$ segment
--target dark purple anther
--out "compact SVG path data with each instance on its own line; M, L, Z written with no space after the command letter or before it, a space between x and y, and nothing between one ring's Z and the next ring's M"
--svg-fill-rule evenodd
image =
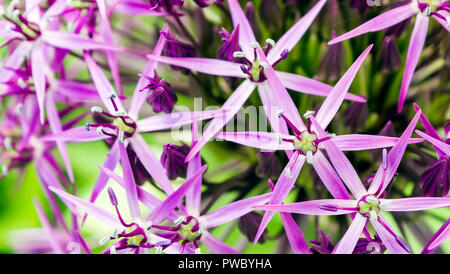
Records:
M239 24L232 32L230 35L225 28L222 28L222 31L219 33L222 37L221 42L222 40L222 45L219 50L218 57L221 59L233 62L234 60L233 54L235 51L239 51L241 50L239 44Z
M397 47L391 36L386 36L384 40L382 48L378 55L378 60L379 66L382 72L385 73L390 73L396 70L400 67L401 61L401 57Z
M326 204L322 204L318 206L320 207L319 208L323 210L335 212L337 212L338 208L336 205Z
M163 152L161 156L161 162L166 171L167 176L171 179L175 179L178 177L185 177L187 169L187 163L185 163L185 159L190 150L188 146L183 143L182 146L177 146L173 144L165 144L163 148Z
M173 108L177 101L177 98L173 91L172 87L166 82L162 79L159 78L155 69L153 79L152 77L144 76L148 81L148 85L139 91L144 91L148 92L148 96L147 96L146 100L152 107L154 112L160 112L162 111L166 113L170 113L173 109Z
M118 202L115 194L112 188L110 187L109 186L108 191L109 197L112 205L115 206L119 205L118 204Z

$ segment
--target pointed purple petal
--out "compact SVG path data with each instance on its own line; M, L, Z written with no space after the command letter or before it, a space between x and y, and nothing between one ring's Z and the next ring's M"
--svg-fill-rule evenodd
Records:
M284 228L286 232L286 235L293 250L295 254L311 254L308 244L305 239L301 231L292 216L288 213L280 213Z
M45 74L46 67L46 63L45 59L43 55L43 47L39 44L31 49L30 57L31 61L31 67L36 94L40 111L40 120L42 124L44 121L45 110L44 108L46 83Z
M422 252L420 253L425 254L430 254L434 252L437 248L449 238L450 238L450 217L439 229L433 236L424 248Z
M254 33L250 24L245 14L237 0L228 0L228 4L233 23L234 28L237 28L239 25L240 31L239 40L239 44L243 51L248 54L252 54L253 50L250 48L250 44L257 42Z
M446 207L450 207L450 198L442 197L411 197L413 198L390 199L380 199L380 205L384 211L418 211L430 209Z
M383 225L378 222L380 221L370 219L371 223L378 235L381 239L383 243L387 248L391 254L407 254L406 250L401 246L393 235L389 233ZM384 220L382 221L386 224L388 223Z
M399 98L398 111L400 113L403 107L406 98L406 94L410 85L415 69L417 65L425 42L427 30L428 29L429 17L418 13L416 17L415 25L413 31L411 35L410 42L406 59L405 69L402 81Z
M229 246L220 240L215 237L207 231L203 231L201 239L201 242L213 252L217 254L239 254L239 252Z
M308 29L321 10L325 4L327 0L319 0L304 16L284 34L276 43L275 48L271 49L268 55L268 60L272 63L277 60L285 49L291 50L296 45L303 35Z
M370 20L366 22L354 29L329 41L327 45L331 45L360 35L366 33L371 32L375 32L381 30L386 29L403 21L417 13L417 8L414 7L412 2L409 4L403 5L399 7L393 9L381 14Z
M41 205L38 200L34 199L33 201L41 224L44 230L51 247L52 247L54 253L57 254L62 254L64 253L61 248L61 247L58 242L58 239L55 234L47 217Z
M96 41L92 39L81 36L73 33L56 31L47 30L43 32L42 39L47 43L55 47L60 48L72 50L96 50L94 49L102 50L123 51L125 48L111 44L103 42Z
M350 87L357 73L373 46L374 45L370 45L356 60L346 72L339 80L325 100L317 114L316 117L317 120L324 129L326 129L328 125L335 115L340 107L344 99L345 95Z
M376 135L354 134L350 134L346 135L338 135L333 138L333 141L336 145L341 151L354 151L375 149L391 147L395 145L398 142L399 138L395 137L382 136ZM408 144L412 144L416 143L423 142L423 139L419 138L412 138L408 140Z
M293 143L289 142L282 141L282 138L291 139L296 138L289 135L282 135L277 133L269 132L220 132L215 135L216 139L217 138L232 142L256 148L263 150L293 150L294 148Z
M345 234L337 245L333 251L334 254L352 254L353 251L367 222L367 218L363 216L360 214L356 214L356 215L349 228Z
M188 161L199 152L201 148L223 128L227 122L233 118L235 114L239 111L255 88L255 84L247 80L246 80L239 86L222 106L222 110L226 111L226 115L216 118L214 118L209 124L198 143L196 143L187 156L185 161Z
M128 155L126 151L125 146L122 142L119 142L119 150L121 163L124 176L125 190L130 211L133 220L137 220L141 218L141 216L138 201L136 186L133 174L129 160Z
M425 129L426 133L430 136L441 141L443 141L439 135L436 130L422 112L421 117L420 115L420 120ZM435 146L434 145L435 150L438 155L439 158L443 157L445 154L440 149ZM416 112L420 110L420 109L416 103L414 103L414 108L416 111Z
M450 156L450 145L449 145L442 141L432 137L418 130L415 131L415 132L422 137L428 141L433 145L438 148L444 153L449 156Z
M357 207L357 200L337 199L323 199L321 200L314 200L302 202L293 203L289 204L273 204L254 206L254 209L263 210L273 212L277 211L281 212L302 214L309 215L322 215L326 216L333 215L341 215L346 214L353 213Z

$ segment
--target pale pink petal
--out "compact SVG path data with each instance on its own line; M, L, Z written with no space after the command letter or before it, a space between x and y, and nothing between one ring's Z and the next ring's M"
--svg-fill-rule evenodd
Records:
M3 64L3 69L1 74L0 75L0 83L3 83L9 81L15 74L14 70L18 69L21 66L33 45L34 44L32 44L28 42L21 42L17 47L12 54L9 55L9 56Z
M138 132L150 132L171 129L179 127L184 125L191 124L195 120L204 120L218 117L222 117L226 114L226 110L211 110L207 111L180 112L165 113L154 115L144 119L138 121Z
M130 211L132 219L135 220L141 219L141 215L138 202L138 197L136 187L136 185L131 167L128 156L125 146L122 142L119 142L119 147L120 159L124 176L125 190Z
M239 31L239 44L242 50L250 56L254 55L253 54L253 50L250 46L251 43L257 43L254 33L250 24L248 20L245 15L245 14L237 0L228 0L228 4L233 23L234 28L237 28L239 26L240 30Z
M47 112L48 120L52 133L55 134L62 132L61 122L59 116L58 111L52 97L47 95L46 106L47 104ZM56 141L56 143L59 151L69 178L73 182L74 180L73 173L71 165L68 154L67 147L64 141L60 139Z
M292 216L288 213L280 213L280 214L286 234L286 235L293 250L295 254L311 254L308 244L305 239L301 231Z
M147 82L146 78L144 76L153 77L154 77L154 71L156 68L158 63L155 60L149 59L145 67L141 73L143 76L138 79L131 101L129 110L129 114L136 119L138 118L142 106L145 101L145 99L148 95L148 93L144 91L141 91L145 86ZM164 35L160 35L155 47L152 52L152 56L160 56L163 48L166 42L166 38ZM170 29L166 23L160 33L166 32ZM122 1L118 2L121 3Z
M438 140L443 141L439 135L436 130L433 126L428 120L422 112L421 117L420 115L420 120L425 129L426 133L430 136ZM440 149L435 146L434 145L435 150L438 155L439 158L443 157L445 154ZM416 103L413 104L413 105L416 112L420 110L420 109Z
M209 124L203 134L201 138L190 151L185 160L188 161L197 154L204 145L212 138L225 126L227 122L231 120L234 116L241 108L247 100L255 88L255 84L246 79L240 86L239 86L222 106L222 110L226 111L225 115L220 117L214 118Z
M111 101L107 98L113 94L117 97L116 92L107 78L99 67L89 54L85 50L84 57L92 79L96 87L100 97L104 105L108 110L112 114L116 113ZM114 100L118 108L118 111L125 111L120 100Z
M65 131L61 131L61 132L54 134L47 135L42 137L41 140L48 142L52 141L73 142L89 142L106 139L110 137L103 134L99 134L94 130L87 131L85 126L82 127L72 128Z
M45 72L46 66L46 61L43 54L43 50L42 45L38 44L31 49L30 57L31 61L31 67L36 94L40 111L40 120L42 124L44 121L45 110L44 108L46 84Z
M62 254L64 253L59 243L59 239L57 238L49 221L41 205L37 199L34 199L33 202L35 207L41 224L45 232L47 238L55 254Z
M325 216L332 215L341 215L346 214L353 213L357 207L357 200L337 199L323 199L321 200L314 200L302 202L293 203L289 204L273 204L254 206L255 209L268 211L275 212L275 211L300 214Z
M217 59L202 58L190 57L172 57L153 55L146 56L151 60L184 68L207 74L228 77L232 77L245 78L246 76L240 68L241 64Z
M442 141L432 137L418 130L414 131L419 135L425 139L433 145L438 148L444 153L449 156L450 156L450 145L449 145Z
M400 139L396 137L380 136L376 135L356 134L350 134L346 135L338 135L333 138L333 141L336 145L341 151L355 151L375 149L391 147L395 145L398 141ZM419 138L412 138L408 140L408 144L423 142L423 139Z
M450 207L450 198L442 197L411 197L413 198L390 199L380 199L380 205L384 211L420 211L430 209L446 207Z
M267 193L269 194L260 195L240 200L227 205L220 208L204 215L202 217L205 223L205 228L212 228L234 220L239 218L244 215L254 210L251 206L266 204L264 203L268 202L272 194L273 193Z
M123 93L122 86L120 79L119 71L118 62L115 52L110 50L105 51L111 73L113 79L119 94L119 96L123 97ZM106 43L110 44L114 44L112 31L109 22L109 18L104 18L100 19L100 26L103 39Z
M331 162L339 175L343 181L350 190L353 195L358 198L367 192L366 191L358 175L352 165L347 158L339 148L334 143L332 139L327 141L321 143L321 144L325 150L326 150ZM312 115L311 119L312 123L316 130L319 138L323 138L327 136L326 132L324 130L316 119Z
M413 131L421 115L421 111L419 110L414 117L402 135L399 140L390 151L387 156L387 163L386 174L383 182L383 172L384 172L382 164L377 171L369 189L369 193L374 193L376 192L381 193L384 191L395 174L398 167L400 163L407 146L408 142Z
M376 220L370 219L370 221L375 230L380 238L391 254L407 254L408 252L401 246L397 240L392 234L388 232L384 226L380 224L378 220ZM383 218L382 220L385 224L389 224Z
M199 177L191 188L187 192L185 201L187 213L191 215L196 217L200 215L202 179L203 178ZM195 173L195 172L201 168L201 157L199 152L188 162L186 178L191 178ZM198 124L195 120L192 126L192 140L191 147L193 147L198 140Z
M78 82L69 80L55 79L56 86L54 92L54 96L59 99L60 97L64 97L65 100L83 101L89 102L101 99L97 91L93 86Z
M137 156L146 169L149 173L169 196L174 190L166 174L165 170L160 161L153 152L142 136L140 134L136 134L129 140Z
M272 63L276 61L280 56L283 50L288 49L290 52L297 43L308 29L321 10L325 4L327 0L319 0L311 9L286 32L283 35L276 43L275 48L271 49L268 55L268 60Z
M152 6L148 3L142 1L130 0L121 0L117 2L117 3L114 10L118 12L127 14L132 15L137 15L158 16L164 16L168 15L167 13L158 11L152 9Z
M288 89L302 93L325 97L329 95L333 87L329 85L316 80L312 79L299 75L287 72L277 71L275 72L285 87ZM363 103L367 101L364 97L361 97L350 93L346 93L344 98L348 100Z
M280 80L277 76L271 65L268 65L268 68L265 72L266 77L269 84L272 90L272 94L280 108L285 112L284 115L300 130L307 129L303 122L301 118L297 108L289 94L284 86ZM270 64L261 48L258 48L257 51L259 56L263 62Z
M327 45L331 45L360 35L366 33L371 32L375 32L381 30L386 29L403 21L407 19L417 13L416 9L413 5L413 2L393 9L379 15L372 19L366 22L354 29L329 41Z
M350 87L357 73L373 46L374 45L370 45L356 60L335 85L330 93L325 100L317 114L316 118L320 125L325 129L326 129L328 125L336 114L342 103L344 99L345 95Z
M118 140L116 140L107 156L103 166L111 170L114 170L120 159L120 154L119 149ZM101 191L103 190L107 183L109 179L108 175L101 171L97 179L92 192L91 196L89 200L90 202L94 203Z
M338 175L331 165L321 151L318 151L314 156L313 165L314 169L325 186L332 196L337 199L350 199L348 192Z
M217 254L239 254L239 252L229 246L220 240L215 237L207 231L203 231L202 233L201 242L202 243L213 252Z
M65 191L49 186L50 190L57 194L66 204L72 204L78 207L83 210L88 214L93 216L100 221L106 224L115 228L119 228L122 227L117 217L108 211L95 205L92 203L81 199L77 197L67 193Z
M60 48L71 50L94 50L96 49L101 50L124 51L122 47L107 43L98 41L75 34L73 33L47 30L42 33L42 40L47 43L55 47Z
M367 218L365 217L360 214L356 214L356 215L349 228L342 238L341 239L333 251L334 254L352 254L353 251L367 222Z
M415 25L413 31L411 35L410 42L406 59L405 69L402 81L399 98L398 111L400 113L403 107L406 98L406 94L410 85L415 69L417 65L425 42L429 21L429 17L418 13L416 17Z
M181 202L186 193L203 173L206 169L207 165L204 165L190 178L182 185L175 191L171 194L157 207L153 210L151 214L147 217L146 221L150 221L154 224L158 224L164 220Z
M293 143L284 141L282 141L282 138L291 139L295 138L294 136L286 135L282 135L277 133L269 132L220 132L215 135L216 139L217 138L251 147L257 148L263 150L293 150L294 148Z
M303 155L299 155L299 152L296 151L284 169L279 178L272 193L271 200L270 198L269 204L279 204L283 202L288 195L295 183L299 175L301 169L305 161L305 157ZM266 211L264 215L255 237L254 242L256 244L273 216L274 216L275 212Z
M439 229L433 236L424 248L422 252L422 254L430 254L434 252L437 248L449 238L450 238L450 217Z
M432 15L433 18L438 22L449 32L450 32L450 23L449 25L448 21L444 20L441 18L435 15ZM449 12L441 11L439 12L437 12L446 18L448 18L450 15L450 13Z

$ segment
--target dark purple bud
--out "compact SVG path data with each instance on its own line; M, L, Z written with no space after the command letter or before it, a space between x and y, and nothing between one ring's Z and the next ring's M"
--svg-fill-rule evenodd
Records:
M148 84L140 91L148 92L148 96L147 96L146 100L152 107L154 112L160 112L162 111L166 113L170 113L173 109L174 106L177 101L177 98L172 88L168 83L163 80L165 79L160 79L154 70L154 77L146 77Z
M386 35L389 36L394 36L399 37L407 27L409 25L410 19L410 18L407 19L393 26L386 31Z
M345 112L344 115L344 119L345 123L349 129L353 132L359 132L363 130L368 118L368 107L366 103L352 102L348 107ZM363 94L362 97L366 97Z
M380 69L383 73L390 73L396 70L400 67L401 63L401 57L397 47L391 36L386 36L384 40L382 48L379 52L378 57L378 62Z
M391 136L391 137L395 136L395 130L393 126L392 121L388 121L385 126L381 129L378 135L385 136Z
M233 54L235 51L241 51L241 49L239 45L239 24L232 32L230 35L225 28L222 28L222 31L219 33L222 37L221 42L222 40L222 45L219 50L218 57L221 59L226 60L231 62L235 61L235 57L234 59Z
M259 24L257 24L255 16L255 12L253 4L251 1L248 1L245 7L245 14L250 23L255 35L257 41L261 41L262 39L261 40L262 35L261 34L261 30L259 26Z
M260 13L261 18L265 25L273 32L275 32L281 28L282 26L281 27L282 20L280 20L281 9L278 3L278 1L268 0L262 0L261 4Z
M164 54L168 56L175 57L195 57L196 55L195 49L189 44L183 42L176 39L175 38L172 32L170 30L166 32L161 32L161 34L165 36L167 40L163 50Z
M353 254L382 254L386 251L386 247L378 236L379 235L375 235L374 239L370 240L366 238L360 238L357 243L354 250L353 249Z
M255 172L258 177L263 178L275 180L278 178L281 172L281 165L279 160L276 154L276 152L259 152L258 154L260 157L258 164L256 168Z
M238 225L241 232L247 237L248 241L252 242L254 240L259 227L262 220L262 215L258 213L254 212L251 212L239 218L239 220ZM263 243L265 242L265 239L267 232L265 229L261 237L259 238L258 243L262 244Z
M133 174L133 176L137 185L142 185L147 181L151 181L152 179L151 175L148 172L142 163L137 156L135 152L132 148L131 146L128 146L126 150L127 152Z
M310 251L314 254L331 254L334 248L334 244L330 241L329 236L330 235L326 235L319 227L320 239L319 241L311 240L309 241L313 244L310 247Z
M179 13L177 13L177 10L183 6L184 0L150 0L150 6L151 4L153 10L160 11L165 11L173 15L182 15Z
M167 176L172 180L178 178L176 177L181 177L185 178L187 169L187 163L185 163L185 159L190 149L186 144L182 143L182 146L178 146L173 144L165 144L163 148L163 152L161 156L161 162L166 171Z
M445 127L446 141L447 144L450 144L450 122L448 122Z
M357 10L362 15L367 11L370 9L370 8L367 3L367 0L351 0L350 5L352 8Z
M420 186L424 196L445 196L449 194L450 180L450 156L443 156L432 164L432 165L425 170L420 179Z
M110 187L109 186L108 191L109 197L112 205L115 206L119 205L118 204L118 202L115 194L112 188Z
M214 3L219 3L219 4L223 2L223 0L194 0L195 3L201 7L207 7Z
M346 69L345 64L345 55L343 49L342 43L338 43L330 46L327 52L321 61L320 65L320 69L317 75L317 77L323 81L334 81L338 79L343 74ZM332 39L337 37L335 32L333 29L332 34Z

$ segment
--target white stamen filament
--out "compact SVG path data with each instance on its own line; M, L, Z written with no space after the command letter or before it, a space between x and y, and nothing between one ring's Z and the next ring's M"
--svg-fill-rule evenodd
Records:
M428 7L427 6L423 12L423 15L428 17L429 15L430 17L431 11L431 10L429 6Z
M306 155L306 159L307 163L312 164L313 162L313 156L312 151L308 151Z
M16 20L17 20L20 13L20 10L19 9L15 9L12 13L11 15L15 21Z
M367 196L366 199L366 201L372 204L378 204L379 200L375 197L371 196Z
M371 210L370 213L370 218L373 220L377 220L377 215L375 211Z
M271 46L272 48L275 47L275 41L269 38L267 39L266 39L265 43Z
M152 227L153 223L150 221L146 223L144 227L145 227L146 230L150 230Z
M122 111L118 111L114 114L117 116L125 116L126 114L126 112Z
M181 216L175 220L174 223L177 225L181 224L185 219L185 216Z
M17 81L17 83L19 86L20 87L23 89L24 89L28 86L24 80L22 79L24 78L19 78Z
M244 52L240 51L236 51L233 53L233 57L236 58L242 58L246 57L246 54Z
M306 111L305 115L304 113L304 118L307 119L312 116L315 115L315 111L307 110L309 111Z
M278 144L282 144L282 138L281 134L277 134L277 138Z
M107 97L107 99L112 99L110 98L115 99L116 97L117 96L113 93L109 94Z
M102 245L103 245L110 240L110 237L108 236L107 236L103 237L103 238L99 240L99 244Z
M332 139L336 137L336 134L334 133L327 133L328 137Z
M195 254L201 254L201 252L200 248L196 248L198 249L195 249Z
M162 246L157 246L156 249L156 254L162 254Z
M6 165L2 165L1 168L2 175L6 176L8 172L8 167Z
M103 126L99 126L98 128L97 126L96 132L101 135L102 134L103 134L102 130L103 132Z
M289 167L287 168L285 174L286 172L286 177L290 179L293 177L292 174L291 170Z
M380 202L379 206L380 210L385 210L390 204L389 202L383 201L384 202Z
M121 131L120 129L118 136L119 141L123 143L124 141L124 131Z
M102 113L103 111L104 110L100 107L98 106L94 106L92 107L91 108L91 112L93 113L97 112L98 113Z
M111 245L110 252L112 254L117 254L116 246L114 244L112 247Z
M276 113L276 116L279 118L281 118L281 114L285 113L284 112L284 110L282 109L278 109Z
M3 142L4 146L5 146L6 150L8 150L12 149L12 142L11 138L7 137L6 137Z
M17 104L15 110L16 114L21 114L23 109L23 105L24 104L21 103Z
M260 62L260 66L262 67L264 71L267 71L269 68L268 64L265 62Z
M255 49L256 48L260 47L258 46L260 45L256 42L253 42L249 44L250 47Z
M385 171L387 167L387 150L385 149L383 149L382 154L382 166Z

